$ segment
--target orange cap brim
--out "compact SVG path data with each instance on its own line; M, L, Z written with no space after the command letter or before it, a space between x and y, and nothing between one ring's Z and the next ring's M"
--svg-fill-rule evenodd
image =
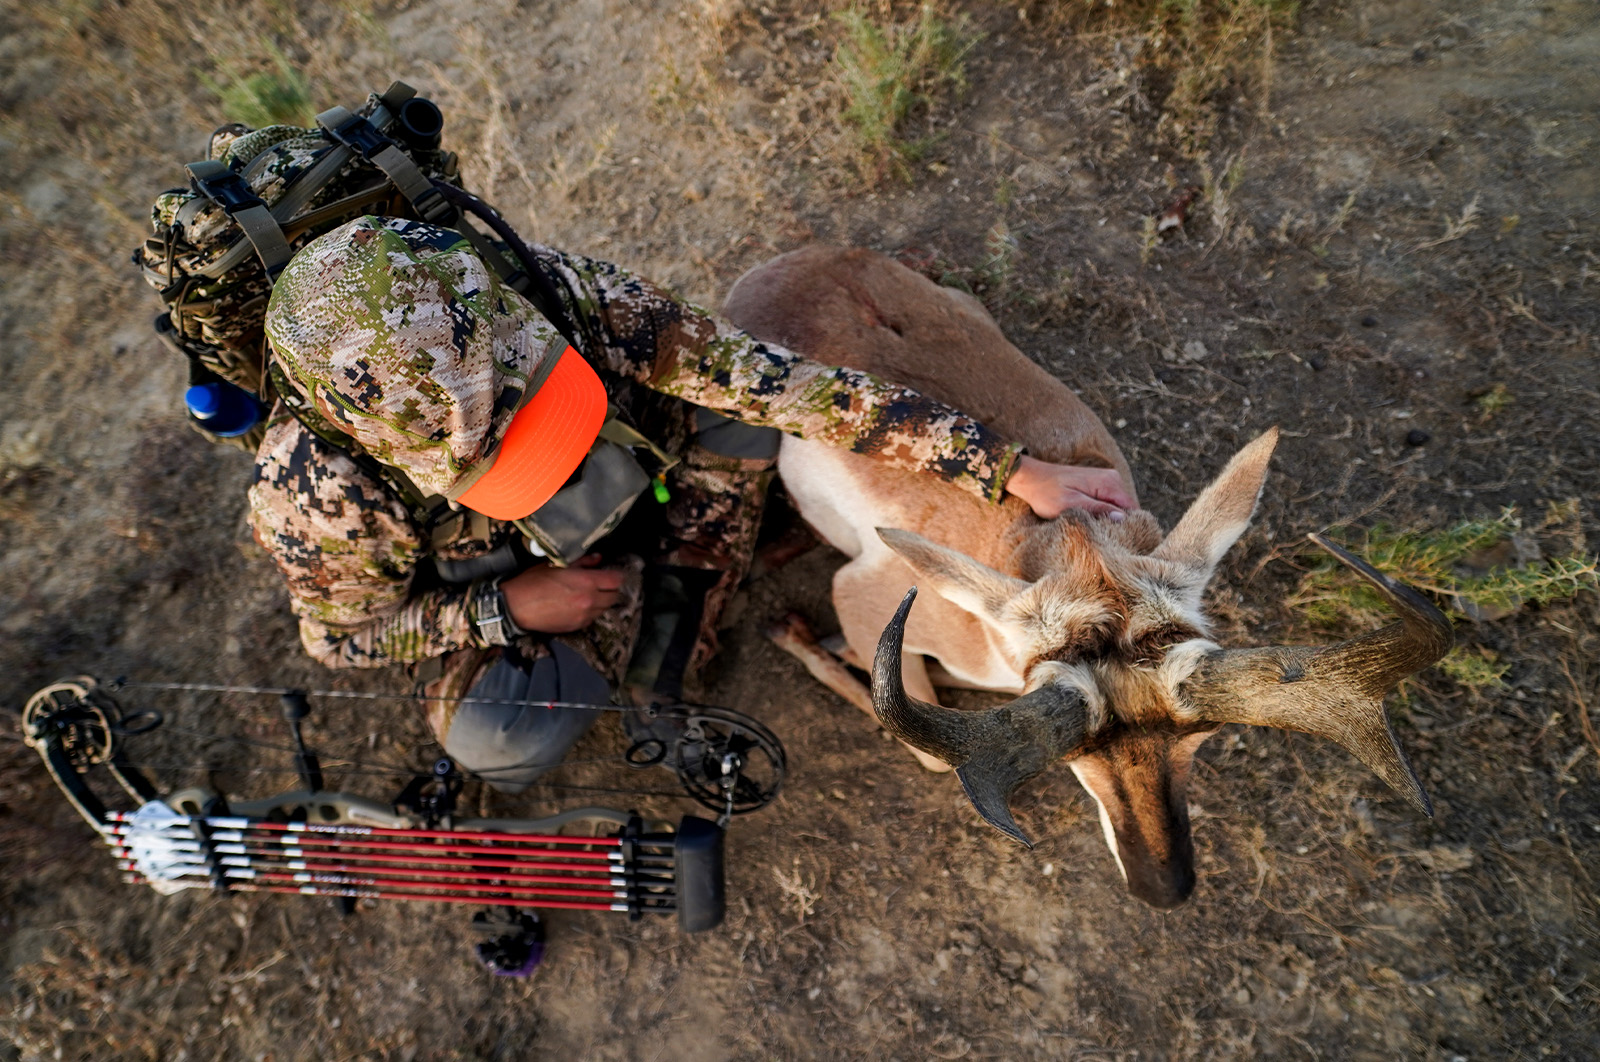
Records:
M607 395L598 376L581 355L568 346L541 387L516 414L508 426L490 469L456 499L461 505L497 520L515 520L529 515L550 500L582 462L603 425L607 410Z

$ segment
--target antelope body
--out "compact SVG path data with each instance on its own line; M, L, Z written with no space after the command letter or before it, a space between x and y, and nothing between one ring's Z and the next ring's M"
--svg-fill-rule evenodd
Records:
M1013 789L1063 758L1097 801L1106 839L1133 894L1160 908L1182 903L1194 886L1193 856L1185 788L1195 749L1225 722L1257 723L1320 734L1340 742L1425 812L1428 802L1389 729L1381 699L1397 680L1442 656L1452 642L1448 622L1423 598L1320 539L1376 586L1404 617L1401 623L1341 645L1224 651L1210 640L1201 597L1217 563L1249 524L1278 434L1274 428L1243 448L1166 536L1149 513L1134 510L1121 523L1073 512L1042 521L1014 497L993 505L926 474L904 472L826 444L784 437L779 470L802 515L827 541L851 558L833 577L833 601L852 654L874 660L871 707L888 730L922 753L927 766L956 766L967 794L987 821L1026 844L1006 804ZM948 403L1053 463L1115 469L1133 490L1128 464L1104 426L1071 391L1009 344L977 299L933 282L874 252L813 247L779 257L745 274L730 293L723 312L741 328L822 361L872 373ZM933 657L963 685L1012 693L1017 699L987 711L960 712L938 707L925 657ZM931 590L911 610L915 583Z

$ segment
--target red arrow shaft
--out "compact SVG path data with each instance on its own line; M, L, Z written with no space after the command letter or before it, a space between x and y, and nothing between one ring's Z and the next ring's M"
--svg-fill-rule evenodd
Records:
M549 896L602 899L620 899L619 889L595 889L565 888L553 886L529 887L508 884L488 885L454 882L444 883L397 875L388 875L292 872L255 870L254 879L273 882L350 886L402 887L442 890L458 893L522 896ZM309 883L305 880L307 873L310 878Z

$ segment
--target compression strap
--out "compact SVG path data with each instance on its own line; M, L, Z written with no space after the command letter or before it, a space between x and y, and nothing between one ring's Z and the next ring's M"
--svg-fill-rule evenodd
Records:
M292 253L277 220L264 202L237 173L219 160L206 160L187 164L186 169L198 194L222 207L238 225L262 261L269 278L275 278L288 262Z
M375 124L343 107L333 107L317 115L317 123L328 139L349 149L381 169L412 205L423 221L447 226L454 219L455 209L433 186L432 182L395 142L383 134Z

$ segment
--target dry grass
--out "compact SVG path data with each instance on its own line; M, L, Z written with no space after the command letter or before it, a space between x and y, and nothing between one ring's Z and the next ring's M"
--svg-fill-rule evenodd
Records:
M1051 0L1044 4L1043 18L1054 25L1067 25L1079 33L1102 34L1115 39L1133 37L1141 41L1137 56L1159 110L1158 129L1184 152L1197 158L1203 157L1217 134L1224 110L1233 106L1247 107L1263 115L1270 107L1276 34L1292 28L1299 10L1297 0L1127 0L1115 4L1094 0Z
M1013 292L1013 285L1018 263L1019 249L1017 239L1003 220L991 225L984 239L983 256L974 271L977 288L975 293L983 297L992 310L999 308Z
M703 0L678 12L695 29L692 48L663 44L660 76L650 89L651 101L664 118L705 126L744 186L759 183L749 161L787 158L816 168L829 184L872 187L889 178L910 179L913 164L940 141L938 133L912 131L965 85L965 58L980 39L964 16L951 16L931 2L918 5L888 1L783 5L781 11L741 0ZM785 39L800 45L773 51L765 78L756 78L730 65L736 53L767 33L775 19ZM767 119L758 123L747 116L759 107ZM753 207L762 196L750 195Z
M793 870L785 872L782 868L774 867L772 871L774 881L784 897L791 902L798 923L803 924L808 916L814 912L817 902L823 897L814 881L803 876L799 866L799 860L796 856Z
M562 6L252 3L23 5L3 0L60 90L0 113L7 254L5 354L17 380L0 438L8 675L100 668L323 684L301 659L277 574L237 536L245 467L187 444L147 450L179 374L155 349L120 350L155 307L124 262L152 196L225 116L203 81L274 74L273 46L303 75L315 106L354 102L398 74L435 92L473 183L555 245L608 258L716 297L744 265L812 240L928 248L930 268L989 296L1005 331L1102 413L1135 466L1147 505L1169 521L1247 435L1275 421L1288 431L1257 522L1216 583L1213 608L1230 645L1281 636L1282 565L1252 566L1309 525L1366 511L1406 528L1453 527L1488 506L1593 493L1594 378L1561 344L1593 332L1592 239L1491 176L1511 168L1548 182L1556 164L1490 124L1469 174L1447 152L1405 162L1439 135L1431 123L1413 145L1336 141L1383 157L1372 178L1312 188L1305 161L1330 134L1319 77L1343 59L1283 60L1306 120L1272 136L1244 137L1231 121L1264 108L1287 10L1197 6L1063 3L939 6L944 21L965 10L989 36L966 55L967 94L957 103L948 82L897 134L912 142L956 119L975 128L934 146L939 177L865 191L833 59L847 35L836 0L698 0L661 15L622 3L601 47ZM1058 1058L1594 1058L1594 856L1596 595L1585 593L1479 625L1441 677L1424 676L1396 723L1441 812L1422 821L1341 750L1286 733L1231 728L1201 750L1191 791L1202 885L1186 909L1159 916L1129 901L1071 772L1052 769L1019 794L1018 811L1042 847L1022 853L982 826L952 779L929 779L757 638L730 630L718 700L769 717L792 751L792 784L777 805L730 833L728 926L691 939L664 923L556 916L547 964L529 984L490 983L472 964L453 913L394 904L344 920L318 900L156 896L120 887L30 759L0 755L1 1058L360 1058L364 1059L957 1057ZM1148 157L1210 140L1208 248L1174 235L1139 269L1138 222L1176 193ZM747 617L825 605L834 556L819 552L751 587ZM364 747L370 730L426 756L418 720L336 712L324 748ZM272 706L185 703L207 730L282 740ZM1576 514L1548 527L1523 517L1544 558L1584 557ZM50 216L27 189L42 174L70 192L70 207ZM1498 378L1517 398L1488 415L1462 400ZM1512 245L1561 231L1540 261L1502 268ZM867 5L876 26L915 25L919 6ZM1461 349L1417 378L1408 350ZM1390 71L1436 93L1437 65ZM1162 358L1192 339L1211 349L1203 363ZM1491 219L1514 208L1523 220L1493 247ZM1421 182L1438 184L1437 205L1398 205ZM1413 423L1435 433L1427 448L1398 441ZM1376 334L1402 319L1417 331L1385 344ZM1299 276L1311 269L1332 279L1312 293ZM1330 264L1315 249L1343 233Z

